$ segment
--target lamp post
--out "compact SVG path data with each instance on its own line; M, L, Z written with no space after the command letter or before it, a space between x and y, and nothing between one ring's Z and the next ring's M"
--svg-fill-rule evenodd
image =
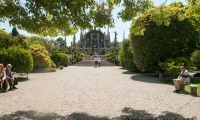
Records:
M118 65L118 46L116 49L116 60L115 64Z
M71 45L71 60L73 60L73 47Z

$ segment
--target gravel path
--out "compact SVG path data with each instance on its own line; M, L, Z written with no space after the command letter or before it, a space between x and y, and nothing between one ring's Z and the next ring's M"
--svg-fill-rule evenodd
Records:
M10 119L21 120L52 120L54 119L59 120L63 119L72 120L128 120L140 118L140 119L161 118L172 118L170 119L179 118L181 119L186 118L191 118L194 116L200 120L200 97L195 97L188 94L179 94L173 93L174 87L170 85L162 84L157 77L150 75L130 73L126 70L119 67L100 67L102 68L86 67L71 66L57 71L58 72L46 73L33 73L29 75L29 80L24 82L20 82L17 90L0 94L0 120L6 120Z

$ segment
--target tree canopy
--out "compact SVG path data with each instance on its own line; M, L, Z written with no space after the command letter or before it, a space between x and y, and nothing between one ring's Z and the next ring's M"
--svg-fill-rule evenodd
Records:
M94 27L106 27L104 26L114 27L114 19L112 13L113 9L118 8L120 5L123 9L118 13L118 17L125 21L130 21L135 20L136 17L147 10L153 7L153 0L72 0L13 0L0 0L0 21L4 21L9 20L9 24L20 29L23 29L30 33L33 33L45 36L49 35L50 36L56 36L60 34L65 36L70 35L76 33L78 29L91 29ZM185 15L190 14L194 14L198 15L200 12L200 6L198 0L187 0L189 5L188 10ZM168 11L169 15L157 16L157 13L151 13L151 18L160 24L162 20L165 24L169 24L168 17L175 12L172 11ZM163 12L163 9L160 9L159 12ZM181 18L184 19L184 17Z
M142 71L146 71L153 72L160 69L158 64L159 62L163 62L170 58L175 58L180 57L189 58L192 52L196 49L196 45L199 44L199 33L198 26L196 26L194 18L197 18L195 17L185 17L182 21L181 16L182 18L185 14L187 9L173 6L168 6L162 7L161 5L163 12L163 13L159 11L160 7L156 8L149 9L146 13L147 14L143 14L139 17L137 19L132 25L131 30L131 36L130 34L133 53L134 62L135 62L137 67ZM151 17L155 15L154 13L156 13L158 18L163 15L168 15L169 20L164 20L158 19L162 21L156 23L153 18ZM170 12L171 11L175 12L173 14L169 14ZM170 24L168 24L168 21L170 21ZM164 25L167 24L169 25Z
M121 5L125 8L119 13L119 17L123 18L124 21L129 20L135 17L138 13L142 12L151 6L151 1L149 0L104 0L72 0L74 1L68 0L0 0L0 21L4 21L8 19L11 26L16 26L20 29L23 29L31 33L39 34L44 36L46 35L55 36L59 34L66 35L70 35L75 33L79 29L91 29L94 27L102 27L106 26L113 27L114 25L114 20L112 14L113 9L117 6Z

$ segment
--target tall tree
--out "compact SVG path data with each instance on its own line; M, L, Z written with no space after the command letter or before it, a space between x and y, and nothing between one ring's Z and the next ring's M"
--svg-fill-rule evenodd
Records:
M18 35L19 35L19 33L16 28L13 28L12 31L12 36L14 36L14 37Z
M57 39L58 44L59 42L60 50L65 51L66 51L66 46L67 48L65 40L61 37L60 37L58 38Z
M187 16L184 20L180 20L181 17L185 15L186 11L184 8L177 7L171 6L164 6L166 7L162 7L163 12L160 12L161 7L155 8L153 8L149 10L144 14L137 18L137 19L132 25L130 33L131 41L132 45L133 57L137 67L138 68L143 71L147 71L154 72L160 69L158 64L159 62L163 62L168 59L171 58L184 57L189 58L191 53L196 49L196 45L199 41L199 37L200 33L193 21L195 17L191 16ZM162 18L159 25L155 22L151 18L152 15L156 15L153 13L156 13L159 19L159 16L167 16L169 19L170 23L167 27L164 23ZM172 14L168 14L171 12L170 11L175 13ZM167 21L164 20L164 22L169 22Z

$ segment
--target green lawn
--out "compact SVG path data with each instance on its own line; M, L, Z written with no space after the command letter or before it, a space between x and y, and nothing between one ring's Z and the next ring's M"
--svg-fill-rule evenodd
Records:
M34 73L39 73L52 72L56 72L56 70L60 69L58 68L49 68L51 69L45 68L37 68L39 69L35 69L31 72Z
M200 95L200 82L200 78L196 79L198 78L191 78L190 81L191 83L198 86L199 88L197 88L197 94ZM173 81L165 80L162 81L165 83L171 85L173 85ZM186 86L185 89L187 92L190 92L190 87Z
M27 80L29 79L26 77L19 77L17 78L18 82L28 81Z

